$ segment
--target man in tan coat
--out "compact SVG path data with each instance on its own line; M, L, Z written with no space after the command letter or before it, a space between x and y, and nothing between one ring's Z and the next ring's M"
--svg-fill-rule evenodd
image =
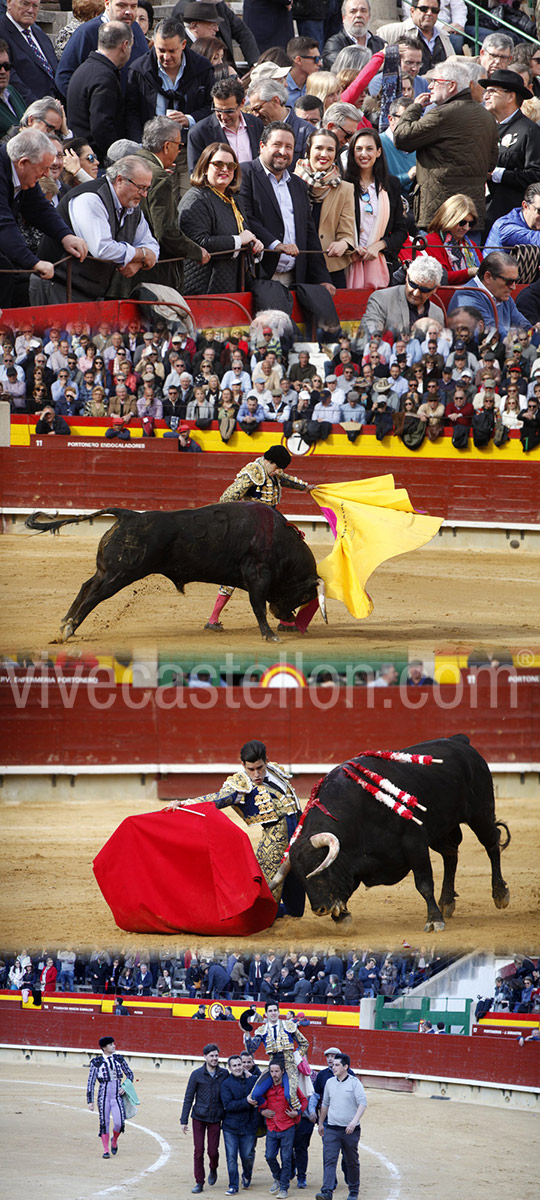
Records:
M480 227L484 224L485 208L485 186L488 176L496 165L498 153L498 138L497 123L483 107L472 99L467 69L456 58L439 64L433 69L429 93L423 93L403 112L394 130L394 144L398 150L416 151L417 159L416 189L413 196L415 215L419 227L427 228L435 212L444 200L457 193L465 193L477 207ZM431 102L437 107L425 114L423 110Z

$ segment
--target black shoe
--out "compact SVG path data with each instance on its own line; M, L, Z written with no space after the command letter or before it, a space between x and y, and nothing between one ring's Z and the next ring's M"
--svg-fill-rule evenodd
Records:
M208 621L203 628L211 630L215 632L224 632L224 627L221 622L212 622Z
M208 1182L209 1186L214 1186L217 1180L217 1170L211 1169L208 1175Z
M105 1159L110 1159L110 1157L111 1157L109 1152L104 1152L102 1156L104 1160Z
M111 1151L112 1155L116 1155L118 1152L118 1146L111 1146Z
M242 1174L242 1186L244 1189L248 1189L251 1185L251 1176L247 1176L244 1174Z
M197 1194L202 1193L203 1189L203 1184L199 1183L196 1183L194 1187L191 1189L192 1193L193 1194Z

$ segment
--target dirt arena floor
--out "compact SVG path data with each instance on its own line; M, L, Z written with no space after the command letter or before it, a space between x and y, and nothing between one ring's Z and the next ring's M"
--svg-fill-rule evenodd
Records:
M192 935L133 935L119 930L93 876L92 859L116 827L129 815L157 809L160 803L132 798L121 800L99 797L94 801L75 798L67 800L26 800L5 802L0 805L0 874L3 880L0 925L0 946L4 950L58 948L67 943L82 949L104 947L111 949L150 947L196 945L207 955L222 944L219 937L203 938ZM464 827L457 878L458 899L455 914L443 933L424 934L425 904L415 889L412 875L394 887L357 890L351 901L352 923L336 926L330 918L317 918L308 906L303 919L280 918L271 929L239 944L244 948L325 949L329 947L395 949L404 942L427 951L484 949L511 955L515 951L536 953L540 920L540 824L536 800L498 799L497 816L508 823L513 838L502 859L502 870L511 892L510 908L500 912L492 905L489 860L470 830ZM442 859L433 853L436 892L442 878ZM252 838L255 845L259 835L256 829Z
M518 650L538 641L540 601L540 556L529 554L521 558L509 550L495 553L425 549L384 563L374 574L368 586L376 609L366 621L354 621L340 602L329 601L329 626L316 617L307 637L286 635L286 642L292 649L321 647L326 662L333 652L388 653L397 646L413 642L417 653L438 643L450 647L494 647L514 644ZM58 637L60 624L83 581L92 576L99 533L95 536L17 534L0 536L0 648L4 653L44 651ZM216 588L212 585L190 584L184 597L178 596L171 582L154 575L119 593L91 613L68 644L106 652L128 649L139 654L150 647L204 654L216 646L216 635L202 629L214 603ZM246 594L238 590L225 612L226 635L220 638L220 645L232 650L260 652L261 640ZM329 544L311 546L319 560L329 551Z
M120 1139L118 1156L103 1161L96 1114L88 1111L85 1099L86 1067L52 1067L30 1062L24 1066L4 1062L0 1068L0 1110L4 1139L2 1179L6 1195L39 1195L40 1200L91 1200L116 1194L134 1200L185 1200L193 1187L191 1133L182 1136L179 1126L180 1107L188 1073L162 1075L137 1070L136 1087L142 1105ZM536 1200L540 1152L537 1134L538 1118L535 1114L370 1089L360 1145L361 1195L370 1200L459 1200L473 1193L475 1200L492 1200L495 1195L507 1195L510 1181L522 1200ZM307 1196L313 1196L322 1182L321 1142L315 1130L310 1146ZM267 1197L271 1176L264 1160L264 1144L259 1142L250 1197ZM224 1152L221 1144L218 1180L214 1189L205 1188L205 1195L222 1196L228 1186ZM347 1192L340 1176L335 1200L345 1200ZM298 1194L293 1182L290 1196Z

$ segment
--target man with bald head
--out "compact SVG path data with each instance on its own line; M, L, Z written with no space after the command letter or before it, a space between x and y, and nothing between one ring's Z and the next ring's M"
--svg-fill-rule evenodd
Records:
M85 238L92 258L73 271L72 294L74 300L96 300L104 297L128 295L131 285L122 286L122 280L130 280L142 270L151 270L159 256L159 244L151 232L140 207L141 200L148 194L152 183L152 172L149 164L137 156L127 156L109 167L105 175L75 188L63 198L56 211L67 221L75 234ZM34 303L58 303L65 299L63 266L57 272L58 284L32 286L30 296ZM57 259L61 257L58 246L46 239L46 246Z
M82 261L87 253L86 244L47 201L38 185L40 179L47 176L55 156L55 148L45 133L37 130L25 130L0 147L0 268L4 270L17 269L33 272L44 279L52 279L54 272L53 262L67 252ZM17 221L20 213L29 224L55 239L57 252L49 261L46 256L38 257L29 247L21 233ZM27 303L27 275L18 277L14 274L2 276L2 304L8 307L20 303Z

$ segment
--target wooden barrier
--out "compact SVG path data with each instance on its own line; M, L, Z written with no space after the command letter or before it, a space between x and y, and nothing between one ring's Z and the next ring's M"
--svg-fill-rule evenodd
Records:
M442 684L439 688L353 688L280 690L253 688L249 706L244 689L234 687L217 689L133 688L72 682L0 687L0 719L4 742L3 763L9 767L40 765L53 774L56 766L66 769L92 765L155 764L165 773L169 764L206 765L233 761L239 747L263 726L264 736L276 761L302 763L339 762L371 745L392 749L425 740L466 731L475 747L492 763L538 762L538 729L540 725L540 687L524 682L514 686L501 681L492 695L490 682L484 679L475 686ZM212 738L200 738L201 714L211 710ZM175 779L170 783L176 790L188 781Z
M352 1064L364 1077L372 1072L393 1073L513 1087L539 1088L539 1046L532 1043L520 1049L513 1041L486 1037L428 1036L419 1034L349 1029L340 1040L343 1049L351 1055ZM239 1050L242 1045L241 1032L234 1023L185 1022L157 1015L126 1020L122 1017L46 1011L18 1010L1 1015L0 1040L3 1044L21 1048L36 1046L78 1049L94 1053L100 1036L113 1036L120 1051L127 1054L144 1053L157 1058L161 1055L200 1056L207 1040L215 1038L223 1058ZM324 1064L324 1049L328 1044L328 1029L323 1026L309 1028L310 1060L316 1064Z
M92 510L110 505L143 509L173 509L214 503L238 470L282 436L274 430L267 434L240 435L248 446L201 455L178 455L175 440L142 439L129 443L110 442L64 445L71 439L45 438L42 446L0 448L0 505L4 510L61 508ZM396 438L386 439L387 446L370 434L363 434L354 448L342 437L352 454L326 453L319 446L313 456L294 460L290 470L314 485L392 473L397 485L407 488L414 507L449 519L509 523L516 527L540 522L540 447L533 458L523 455L519 441L512 440L501 452L493 447L484 453L471 447L460 456L445 437L438 457L431 442L414 455ZM320 510L310 495L284 489L281 509L286 513L320 516ZM507 457L508 446L515 457Z

